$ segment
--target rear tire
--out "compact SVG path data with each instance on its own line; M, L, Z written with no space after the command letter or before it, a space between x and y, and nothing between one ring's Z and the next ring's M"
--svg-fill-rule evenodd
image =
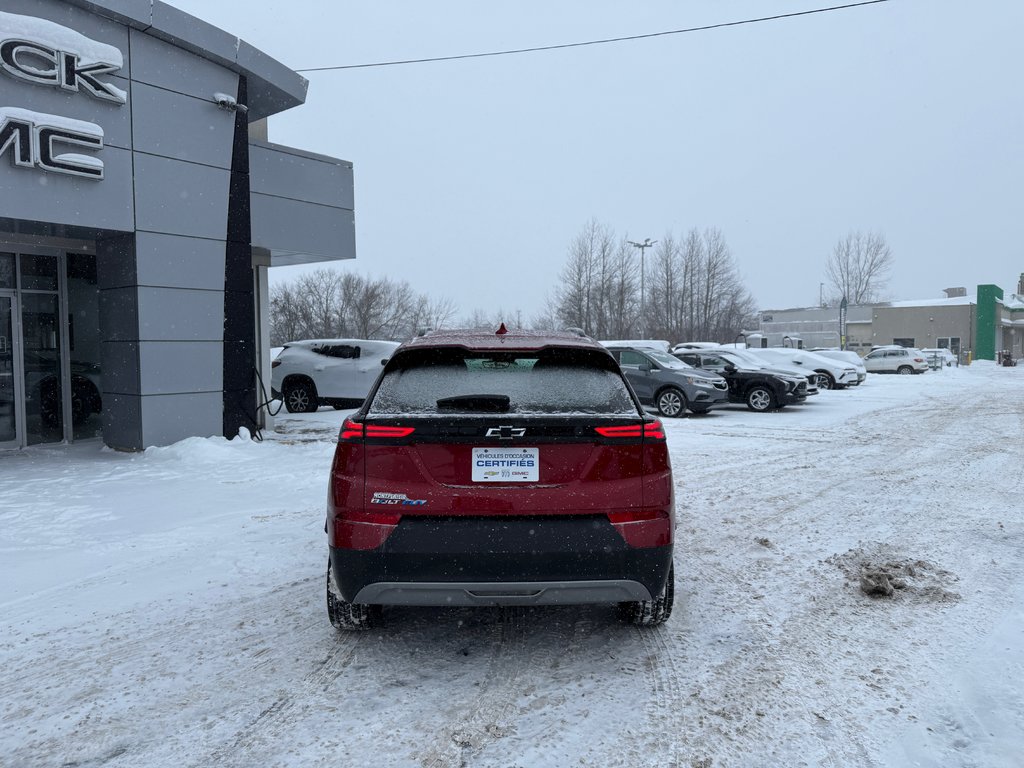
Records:
M776 408L776 402L774 393L767 387L760 385L756 385L747 392L746 401L748 408L757 412L766 412Z
M283 394L286 409L290 413L303 413L316 411L319 406L316 389L312 382L307 380L301 380L288 384Z
M328 562L326 601L328 617L335 629L348 631L365 630L378 627L382 624L383 611L381 605L356 604L350 603L344 600L336 586L331 567Z
M657 409L661 415L670 418L682 416L685 412L688 406L687 398L683 392L678 389L673 387L669 387L661 392L658 396L656 402Z
M660 594L649 601L621 602L618 607L620 616L623 620L636 626L650 627L665 623L671 615L674 602L674 566L671 566L669 572L665 587Z
M912 366L905 366L900 366L897 370L897 374L904 375L910 375L914 373Z

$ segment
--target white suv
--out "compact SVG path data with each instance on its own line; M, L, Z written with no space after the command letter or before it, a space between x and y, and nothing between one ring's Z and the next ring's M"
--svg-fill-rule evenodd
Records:
M357 407L363 402L382 369L382 365L399 345L397 342L354 339L320 339L289 342L272 362L271 390L274 398L283 399L285 406L290 413L316 411L320 405L330 405L336 408Z
M790 348L760 348L754 347L747 350L773 363L783 363L787 365L794 365L806 371L813 371L818 374L818 387L825 389L841 389L858 383L857 370L853 365L803 350Z
M867 354L863 360L866 370L875 373L920 374L929 370L929 364L924 353L914 348L885 347L876 349Z
M863 383L866 379L867 372L861 357L857 352L850 350L842 350L835 348L813 348L810 351L817 355L840 361L852 367L856 370L858 378L857 384Z

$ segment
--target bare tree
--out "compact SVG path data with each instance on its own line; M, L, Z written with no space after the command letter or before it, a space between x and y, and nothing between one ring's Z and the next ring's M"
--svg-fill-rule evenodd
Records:
M612 231L592 219L570 244L568 257L560 276L560 283L555 292L555 316L560 326L582 328L591 335L600 338L609 338L627 336L637 324L639 275L635 255L625 240L617 240Z
M731 341L739 331L755 323L756 307L753 298L743 285L730 250L720 229L690 230L682 240L669 233L662 236L646 266L645 282L651 286L646 302L644 323L640 323L639 268L635 252L625 240L616 240L610 230L591 220L572 242L561 275L561 280L547 311L548 318L554 315L562 326L578 326L597 338L630 338L644 325L653 337L672 340L703 339Z
M420 296L412 313L409 323L412 335L416 335L429 330L436 330L445 328L451 325L455 316L456 308L454 302L447 298L433 300L424 295Z
M826 274L836 301L845 297L850 304L864 304L880 300L881 293L888 281L888 273L895 261L883 235L877 233L854 231L838 241L826 263Z
M438 328L449 322L454 314L454 307L449 299L434 300L415 292L407 282L381 278L373 278L326 269L320 269L302 276L293 282L275 286L271 293L271 344L278 345L301 338L353 338L403 340L411 337L425 327Z

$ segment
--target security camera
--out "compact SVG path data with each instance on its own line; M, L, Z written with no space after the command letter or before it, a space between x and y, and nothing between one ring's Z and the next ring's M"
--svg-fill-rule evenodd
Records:
M238 107L236 99L232 96L228 94L218 92L213 95L213 99L217 106L223 109L231 111L235 111Z

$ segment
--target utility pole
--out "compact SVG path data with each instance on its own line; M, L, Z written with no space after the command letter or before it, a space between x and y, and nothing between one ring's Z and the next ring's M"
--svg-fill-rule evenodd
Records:
M645 308L645 274L644 257L646 249L654 246L659 241L653 241L648 237L642 243L631 241L627 241L627 243L640 250L641 284L641 316L640 320L641 338L646 338L646 328L647 326Z
M819 284L819 308L824 308L823 287L825 283L821 282Z

